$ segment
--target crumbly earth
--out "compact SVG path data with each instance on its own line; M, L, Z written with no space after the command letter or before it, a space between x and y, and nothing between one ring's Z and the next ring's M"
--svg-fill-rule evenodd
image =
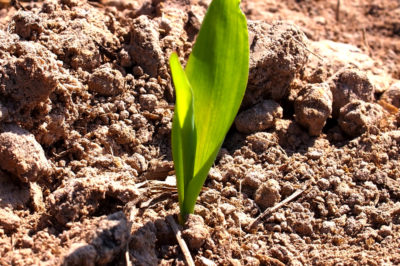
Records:
M175 96L167 63L171 51L177 51L182 61L186 62L210 0L116 0L87 1L83 0L56 0L12 3L0 0L0 265L184 265L184 257L167 217L176 218L179 212L171 151L170 135ZM247 91L236 121L229 132L197 202L194 213L180 229L197 265L400 265L400 113L399 108L400 50L400 6L397 0L349 1L243 0L241 5L248 19L250 43L250 75ZM279 208L273 208L294 193L300 194ZM256 219L266 210L264 218Z

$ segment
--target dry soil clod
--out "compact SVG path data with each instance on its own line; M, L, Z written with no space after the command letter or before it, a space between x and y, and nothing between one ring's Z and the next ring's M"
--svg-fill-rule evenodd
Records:
M110 215L98 217L88 221L85 221L79 225L72 226L70 230L65 231L60 237L66 241L73 241L71 246L62 259L62 265L105 265L113 260L117 254L120 254L126 246L129 238L129 229L126 217L121 211ZM86 233L84 235L80 235L75 232L78 230L82 230Z
M239 132L247 134L265 130L269 128L273 127L276 118L282 118L283 114L283 110L278 103L272 100L266 100L238 114L235 120L235 124L236 128Z
M385 102L389 103L398 108L400 108L400 81L396 81L398 82L393 83L382 95L380 99L385 101Z
M13 174L23 182L35 181L44 176L48 176L51 172L52 168L46 157L40 144L36 140L34 136L27 131L14 124L2 125L0 136L0 168Z
M332 112L332 93L326 83L319 84L314 84L308 85L304 88L302 90L299 95L296 99L294 103L295 113L295 118L298 123L307 128L310 135L312 136L316 136L320 135L325 124L327 119L331 116Z
M332 92L333 98L333 117L336 118L339 116L340 110L341 108L353 100L361 100L367 102L372 102L374 99L374 86L371 81L365 73L361 71L354 68L344 68L334 75L330 81L330 88Z
M134 265L179 265L185 261L166 217L179 209L176 187L169 177L173 174L170 139L174 92L168 72L167 59L172 51L177 51L182 63L186 62L210 0L171 1L149 0L112 0L88 1L84 0L34 1L11 6L8 0L0 1L0 265L122 265L129 260ZM262 106L264 101L281 105L283 112L264 113L255 121L250 113L242 124L249 133L240 133L237 127L230 130L195 208L197 216L183 232L196 265L327 265L344 263L358 265L400 265L398 251L400 235L400 119L398 86L400 69L398 1L392 0L375 1L371 4L355 5L349 1L340 1L340 24L335 20L337 0L319 1L283 1L243 0L241 6L248 20L251 50L249 85L241 110L242 114ZM308 191L298 187L309 181L312 185ZM333 119L324 126L331 109ZM272 204L260 215L259 205L266 207ZM330 99L325 83L329 84L332 95ZM129 221L124 216L120 210L128 211ZM277 21L288 18L291 22Z
M384 109L380 105L373 103L368 103L361 100L354 100L344 106L340 109L339 124L342 130L347 134L354 137L358 136L370 129L373 129L379 127L380 120L384 117L385 113Z
M243 101L242 106L247 107L260 102L264 99L280 100L287 96L289 92L289 86L291 82L301 71L308 60L307 39L303 32L295 25L284 22L276 22L272 26L260 21L248 21L250 49L250 65L248 86Z
M125 87L125 82L123 77L120 71L113 69L108 65L104 65L104 66L97 68L94 72L90 77L88 83L88 87L89 91L96 93L102 96L114 96L122 93Z
M279 203L274 206L270 208L268 208L251 223L247 228L248 231L253 231L258 224L267 216L271 214L278 209L283 206L297 197L305 191L305 189L297 189L294 193Z

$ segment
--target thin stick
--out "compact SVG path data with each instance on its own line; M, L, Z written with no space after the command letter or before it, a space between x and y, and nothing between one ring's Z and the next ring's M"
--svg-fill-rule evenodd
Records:
M339 22L340 22L340 9L341 1L339 0L337 0L336 13L336 21Z
M239 238L238 240L240 248L242 246L242 228L241 223L240 216L238 216L239 230ZM242 187L242 180L240 180L239 185L239 198L241 205L239 206L243 206L243 202ZM242 254L241 249L239 249L240 257L242 260L243 258ZM241 209L243 208L239 208ZM241 211L243 210L239 210Z
M131 259L130 261L129 247L129 243L130 243L132 239L132 235L130 235L126 245L125 258L126 266L133 266ZM135 214L134 209L135 211L135 209L134 205L131 205L129 209L129 216L126 218L128 218L129 232L131 232L133 221Z
M186 243L182 237L181 232L178 227L175 221L172 216L168 216L166 217L169 223L175 234L175 236L181 249L186 261L187 265L190 266L195 266L195 265L189 250L186 244Z
M300 45L304 47L303 48L318 58L322 61L325 62L325 59L319 55L310 50L306 45L298 40L292 36L291 38Z
M127 250L126 248L125 256L126 266L131 266L133 265L131 261L130 260L129 253L129 249L127 244Z
M24 11L27 9L17 0L11 0L10 2L10 6L11 5L16 9L18 10L21 9Z
M248 231L252 231L261 221L263 219L268 215L269 215L278 209L294 199L305 191L305 189L297 189L294 193L279 203L274 206L270 208L268 208L259 216L248 226Z
M367 33L365 27L362 27L362 36L365 48L366 49L369 56L371 56L371 51L368 41L367 37Z

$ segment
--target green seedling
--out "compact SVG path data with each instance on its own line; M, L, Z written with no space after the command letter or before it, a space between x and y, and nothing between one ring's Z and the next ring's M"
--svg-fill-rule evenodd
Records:
M193 213L196 200L226 135L239 109L247 85L249 65L249 50L247 26L246 19L239 7L240 0L213 0L208 9L185 69L181 66L177 54L173 53L170 58L170 65L176 93L176 101L172 129L172 150L177 183L180 211L180 221L182 224L188 214Z

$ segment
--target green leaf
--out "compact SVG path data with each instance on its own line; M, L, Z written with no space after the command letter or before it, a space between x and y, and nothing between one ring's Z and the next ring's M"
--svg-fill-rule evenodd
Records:
M175 170L177 178L178 195L181 209L183 208L183 203L185 196L184 190L193 174L196 145L196 134L194 121L193 100L193 93L184 71L179 61L177 54L173 53L170 58L170 65L176 93L176 100L172 131L172 145L173 157L175 164Z
M240 106L247 84L249 64L249 49L246 19L239 7L240 0L213 0L208 9L195 44L186 66L185 73L178 72L177 66L171 67L177 97L176 102L172 136L173 142L173 152L181 209L181 217L193 212L195 203L210 169ZM192 128L185 124L186 120L194 123ZM178 61L173 54L171 61ZM185 95L180 95L181 91L185 91ZM193 137L189 142L186 137ZM192 94L187 93L191 88ZM179 74L179 80L175 80ZM191 109L193 115L189 114Z

